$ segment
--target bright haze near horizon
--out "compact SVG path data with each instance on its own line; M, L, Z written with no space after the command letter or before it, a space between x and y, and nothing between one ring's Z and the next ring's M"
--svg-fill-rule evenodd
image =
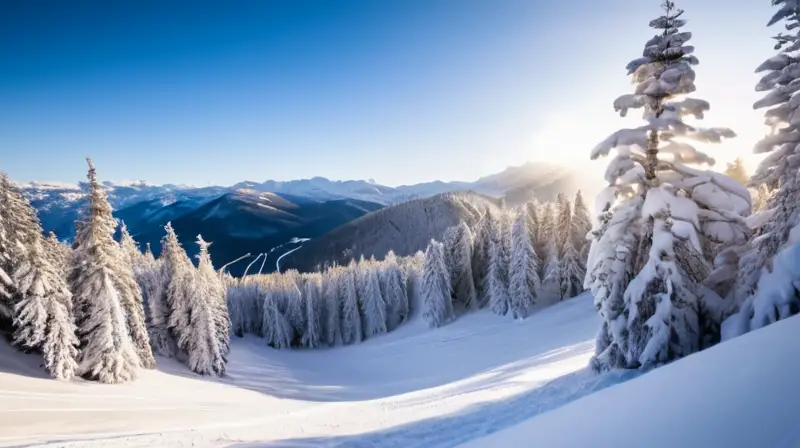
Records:
M661 13L658 0L560 1L545 2L525 0L354 1L128 2L86 1L77 3L34 1L0 3L0 168L17 180L78 181L85 175L84 157L91 154L103 179L203 185L229 185L242 180L287 180L320 176L336 179L370 179L391 186L435 180L471 180L529 161L544 161L580 167L586 164L593 176L603 172L587 160L591 147L620 127L635 125L638 116L621 119L613 112L613 99L632 90L624 65L641 55L644 43L653 33L647 23ZM765 132L761 111L753 111L755 67L774 53L770 37L781 30L764 26L774 11L766 0L686 0L676 2L684 10L698 58L696 96L712 103L703 125L732 127L740 136L709 150L721 163L742 155L753 168L752 146Z

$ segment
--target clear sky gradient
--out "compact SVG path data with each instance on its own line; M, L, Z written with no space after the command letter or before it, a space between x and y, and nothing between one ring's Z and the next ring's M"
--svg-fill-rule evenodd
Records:
M660 14L659 0L435 0L352 0L330 1L287 0L217 1L26 1L0 1L0 168L18 180L78 181L85 175L84 156L94 156L102 179L228 185L242 180L291 179L323 176L335 179L368 179L392 186L432 180L471 180L529 160L582 164L594 144L627 122L614 115L613 98L632 90L624 68L652 34L647 22ZM723 162L750 152L753 143L765 133L760 113L752 111L755 66L774 53L770 37L780 30L764 27L773 11L768 0L677 0L685 11L698 58L696 96L712 102L705 124L730 126L741 135L712 153Z

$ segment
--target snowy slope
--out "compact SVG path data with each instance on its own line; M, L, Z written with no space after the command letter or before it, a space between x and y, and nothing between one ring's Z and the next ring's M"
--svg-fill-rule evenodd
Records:
M417 319L387 335L354 346L325 350L274 351L257 338L235 340L227 379L200 379L172 360L159 359L159 371L144 371L135 383L112 386L81 382L61 383L43 378L36 356L22 355L0 343L0 446L127 447L197 446L249 448L262 447L440 447L591 446L685 446L770 447L799 446L800 430L795 421L800 409L800 346L800 316L754 332L642 376L635 372L618 372L597 376L584 369L591 354L598 320L588 295L543 309L521 323L484 312L466 316L445 327L430 331Z
M354 346L325 350L278 351L265 347L261 338L235 339L227 379L203 380L171 360L159 359L159 371L144 371L135 383L112 386L81 382L64 383L42 378L36 357L22 355L0 344L0 446L48 444L52 446L222 446L249 447L385 446L424 447L452 446L511 425L609 384L584 372L572 373L586 366L598 320L590 299L586 296L547 308L519 323L484 312L466 316L445 327L430 331L416 318L394 332Z
M800 411L800 332L800 317L794 317L727 342L654 371L634 380L578 400L555 411L544 414L520 425L466 445L474 448L529 446L534 439L536 446L559 447L688 447L800 447L800 425L796 422Z

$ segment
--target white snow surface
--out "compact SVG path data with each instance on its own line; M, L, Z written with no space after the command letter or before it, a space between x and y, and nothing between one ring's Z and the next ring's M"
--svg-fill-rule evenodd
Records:
M353 346L315 350L273 350L257 337L234 339L226 378L219 379L201 378L174 360L159 357L157 371L142 371L135 383L110 386L81 381L66 383L45 378L37 356L21 354L0 341L0 446L117 447L207 446L216 447L314 447L337 446L391 447L451 447L516 423L617 381L595 376L584 369L593 350L594 337L599 321L590 297L586 295L541 310L520 323L484 311L464 316L444 327L432 330L418 317L394 331Z
M282 259L283 258L288 255L301 248L303 246L301 245L298 246L286 252L276 259L276 272L280 273L280 263Z
M221 379L201 378L174 360L159 358L157 371L142 371L134 383L110 386L80 381L65 383L45 378L37 356L21 354L0 341L0 446L119 447L230 447L241 448L304 447L427 447L608 446L688 447L713 446L799 446L800 428L795 421L800 409L800 345L800 317L790 318L643 375L630 371L596 375L586 370L599 320L589 294L542 309L520 322L483 311L461 317L449 325L431 331L418 316L392 332L353 346L316 350L273 350L257 337L234 338L227 377Z
M473 448L540 446L547 447L720 447L800 447L800 427L795 420L800 410L800 384L797 380L800 370L800 317L792 317L655 370L631 381L601 391L529 420L524 423L464 445Z

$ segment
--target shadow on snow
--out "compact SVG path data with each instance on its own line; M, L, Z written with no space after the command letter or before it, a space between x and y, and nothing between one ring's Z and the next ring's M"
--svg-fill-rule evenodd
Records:
M369 433L343 436L294 439L265 443L244 443L229 445L236 448L269 448L366 447L410 447L438 448L453 447L513 426L542 413L547 412L605 388L627 381L641 374L636 371L619 371L596 375L585 369L555 379L539 388L501 400L473 405L462 411L452 414L428 419Z

